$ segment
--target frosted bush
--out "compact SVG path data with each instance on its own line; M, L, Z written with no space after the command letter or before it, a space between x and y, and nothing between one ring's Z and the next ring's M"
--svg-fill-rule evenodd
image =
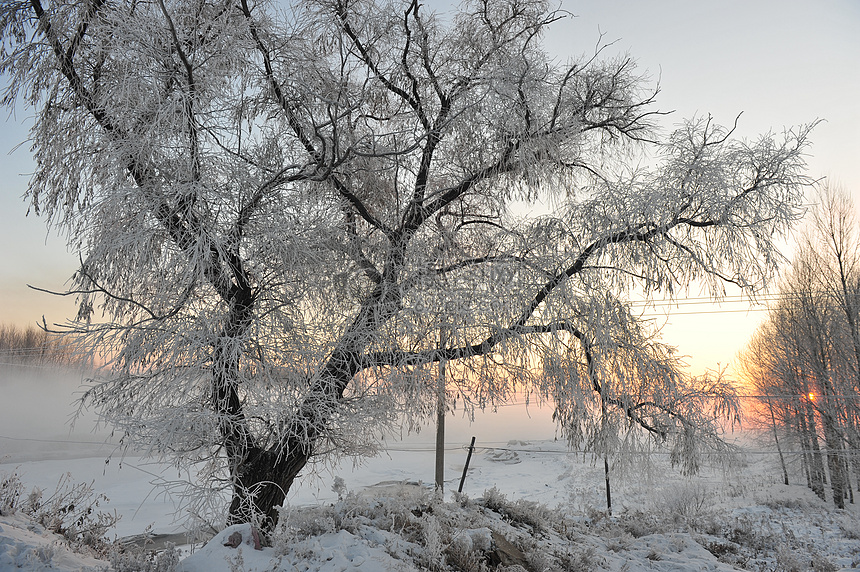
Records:
M694 526L702 521L711 511L715 495L707 486L697 481L688 481L683 484L665 491L662 499L657 503L655 508L667 519L678 524L685 524L689 526Z
M282 506L278 526L272 535L273 545L279 553L285 553L292 543L313 536L317 536L336 531L336 525L334 512L331 507L316 507L293 511Z
M562 569L566 572L591 572L597 569L600 565L596 550L592 547L588 547L582 550L572 549L557 556ZM536 561L542 563L542 566L535 565L535 560L529 559L535 569L540 572L559 569L552 566L546 561L550 560L544 556L544 559Z
M345 483L344 479L339 476L336 476L332 485L331 490L338 495L338 500L343 500L344 495L348 493L348 490Z
M11 475L4 475L0 481L0 515L7 515L14 514L18 507L19 500L24 489L23 485L18 474L13 472Z
M668 531L667 527L655 515L640 511L622 513L617 517L618 521L624 532L635 538L639 538L643 536Z
M489 509L499 512L507 506L507 499L505 495L499 491L496 487L492 487L492 488L485 490L482 498L484 506Z
M430 569L439 570L443 568L445 561L443 552L445 547L443 543L443 532L438 519L433 515L425 515L423 521L423 526L424 554L426 562Z
M60 535L75 549L88 548L98 555L104 555L107 550L106 536L109 530L114 527L119 519L118 515L97 510L101 503L108 500L104 494L95 494L92 482L88 483L73 482L70 472L61 476L54 491L47 495L36 486L24 497L24 486L16 472L0 480L0 514L13 514L20 511L47 530Z
M846 538L853 540L860 540L860 523L858 520L847 517L843 517L839 523L839 527Z
M494 487L485 491L483 498L483 503L485 507L498 513L511 523L529 526L535 531L540 531L551 527L551 523L558 518L556 512L536 502L523 499L518 499L512 502L508 502L507 497Z
M445 551L445 562L455 569L464 572L480 572L488 569L483 561L484 559L484 554L474 546L471 537L467 534L463 534L455 537Z
M115 572L174 572L179 565L181 553L173 544L168 544L166 549L158 552L151 550L127 550L114 546L109 553L109 560L111 564L111 569Z

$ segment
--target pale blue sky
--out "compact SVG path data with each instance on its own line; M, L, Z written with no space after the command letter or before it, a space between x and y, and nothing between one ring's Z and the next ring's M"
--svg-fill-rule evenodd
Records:
M641 68L662 85L657 107L676 112L663 120L667 129L690 115L711 113L719 123L728 124L742 111L738 132L743 137L819 119L826 120L814 132L810 159L810 176L835 178L851 191L860 204L860 2L855 0L789 1L722 0L718 2L604 0L579 3L567 0L561 5L577 17L557 24L547 37L548 48L560 57L591 52L602 31L605 41L616 41L606 54L630 52ZM28 206L21 200L32 165L26 143L12 153L14 147L26 139L27 112L21 112L4 124L0 139L0 270L0 322L24 325L37 322L44 313L49 323L63 321L74 313L71 302L28 290L26 283L60 291L75 267L76 254L67 252L61 239L47 232L43 219L25 215ZM763 313L676 314L665 331L665 341L679 346L680 352L691 356L694 370L729 362L743 346ZM680 312L698 311L701 307L681 307ZM442 4L443 0L425 2L427 8ZM744 308L732 303L723 309Z

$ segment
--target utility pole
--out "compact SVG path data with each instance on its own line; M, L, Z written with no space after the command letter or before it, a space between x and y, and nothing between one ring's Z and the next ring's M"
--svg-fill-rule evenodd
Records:
M444 484L444 458L446 405L445 401L446 387L446 375L445 370L446 364L444 359L439 359L439 371L437 389L437 419L436 442L435 471L435 487L439 492L443 492ZM444 325L440 326L439 345L440 349L444 350L446 346L447 342L446 330Z

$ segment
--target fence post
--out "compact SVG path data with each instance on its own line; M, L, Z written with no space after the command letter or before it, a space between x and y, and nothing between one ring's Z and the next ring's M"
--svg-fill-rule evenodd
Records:
M458 490L458 493L462 493L463 488L471 457L473 452L476 436L472 436L468 451L466 460Z

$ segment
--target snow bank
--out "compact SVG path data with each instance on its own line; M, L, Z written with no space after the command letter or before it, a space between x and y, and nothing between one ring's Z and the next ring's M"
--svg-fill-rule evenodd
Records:
M364 539L343 530L309 538L294 544L288 554L278 554L274 548L266 547L256 548L255 532L250 525L235 525L227 528L213 538L202 548L182 561L179 567L180 572L231 572L238 569L248 572L259 572L275 570L333 572L363 571L368 572L413 569L404 562L397 560L380 548L369 545Z
M60 537L46 530L23 515L0 516L0 570L22 569L31 572L39 572L45 570L70 572L106 570L110 563L73 552L61 542Z
M215 572L222 570L229 572L237 568L249 572L270 570L277 564L274 549L259 547L259 535L247 524L229 526L215 536L202 548L182 561L179 569L184 572Z

